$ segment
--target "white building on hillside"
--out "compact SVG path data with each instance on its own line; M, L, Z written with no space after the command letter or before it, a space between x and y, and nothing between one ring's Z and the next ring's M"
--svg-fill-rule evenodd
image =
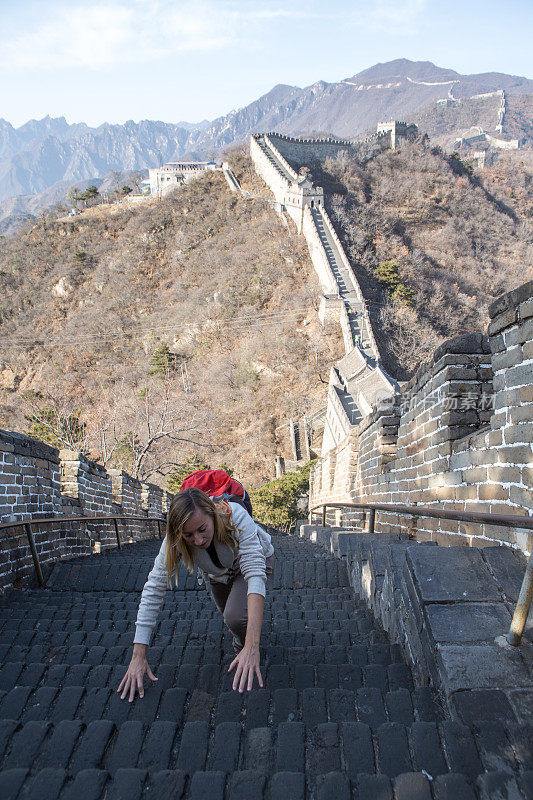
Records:
M150 192L152 196L161 197L165 195L169 190L177 185L181 185L189 182L203 173L207 171L222 171L222 165L215 162L174 162L168 163L160 167L149 169L149 174Z

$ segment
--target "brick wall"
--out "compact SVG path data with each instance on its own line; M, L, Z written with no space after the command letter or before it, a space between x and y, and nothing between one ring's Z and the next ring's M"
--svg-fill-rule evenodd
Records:
M65 516L123 515L150 518L155 522L118 523L121 541L126 542L156 536L160 532L155 520L164 518L172 495L151 484L143 484L120 470L107 470L76 451L58 450L18 433L0 431L0 524L30 520L37 552L42 566L58 559L91 553L97 548L116 547L115 525L107 521L67 522ZM0 528L0 590L21 585L33 571L33 563L25 529L18 527ZM37 522L44 518L54 518L52 523ZM164 535L164 522L160 529Z
M341 151L350 151L352 148L352 143L347 141L300 139L272 133L268 135L273 144L283 157L299 165L303 165L308 164L313 161L323 161L329 157L335 158Z
M57 450L23 435L1 430L0 435L0 518L12 517L18 519L26 518L31 515L45 517L61 513L62 507L60 484L60 467L59 454Z
M521 515L530 514L533 508L533 281L496 300L490 308L491 321L487 338L475 333L458 336L441 345L435 352L431 362L424 365L393 401L376 409L348 434L343 442L318 461L312 472L311 506L324 502L374 502L415 504L445 509ZM376 529L385 532L410 531L420 540L435 540L445 544L485 545L502 542L530 553L533 536L523 529L419 518L400 518L380 512L377 516ZM362 512L345 513L341 523L362 525ZM328 522L339 524L339 515L330 511Z

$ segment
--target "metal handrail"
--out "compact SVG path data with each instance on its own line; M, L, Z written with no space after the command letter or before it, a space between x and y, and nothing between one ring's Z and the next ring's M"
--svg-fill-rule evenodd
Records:
M375 518L376 512L381 511L403 515L471 522L500 526L533 530L533 516L507 515L494 514L483 512L444 511L421 506L416 506L374 503L339 503L330 502L317 505L309 509L309 522L312 523L312 515L318 509L322 509L322 525L326 526L326 518L327 508L352 508L369 512L368 534L373 534L375 530ZM515 647L520 645L533 597L533 550L529 557L519 595L506 641Z
M163 519L158 517L136 516L114 515L110 516L106 515L95 515L93 516L72 516L52 517L33 519L22 521L17 521L0 524L0 530L20 527L24 528L27 538L34 565L35 572L39 586L42 588L46 585L43 575L35 544L32 527L30 526L44 524L70 522L113 521L114 525L117 545L117 549L121 549L122 545L118 525L118 520L127 521L150 521L157 522L158 532L159 538L162 539L161 524Z

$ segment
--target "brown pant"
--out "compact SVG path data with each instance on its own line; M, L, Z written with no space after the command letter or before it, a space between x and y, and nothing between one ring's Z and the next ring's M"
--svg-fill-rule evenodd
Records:
M209 588L217 608L223 613L224 622L233 634L233 646L236 653L240 651L244 645L247 627L247 583L240 571L226 584L209 580ZM274 554L266 559L266 568L267 584L273 571L274 561Z

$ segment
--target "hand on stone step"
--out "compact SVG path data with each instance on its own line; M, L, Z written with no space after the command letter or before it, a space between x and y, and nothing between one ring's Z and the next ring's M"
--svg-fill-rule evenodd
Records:
M146 658L146 646L135 645L133 654L128 669L117 690L119 693L122 689L121 699L124 699L129 691L129 702L133 702L137 690L141 699L144 695L143 679L145 674L154 682L158 680L151 670ZM144 652L140 648L144 647Z
M232 688L242 693L246 687L249 692L253 687L254 675L256 675L258 680L259 686L263 688L263 681L260 669L260 658L259 647L251 646L245 645L230 665L227 672L231 672L236 667Z

